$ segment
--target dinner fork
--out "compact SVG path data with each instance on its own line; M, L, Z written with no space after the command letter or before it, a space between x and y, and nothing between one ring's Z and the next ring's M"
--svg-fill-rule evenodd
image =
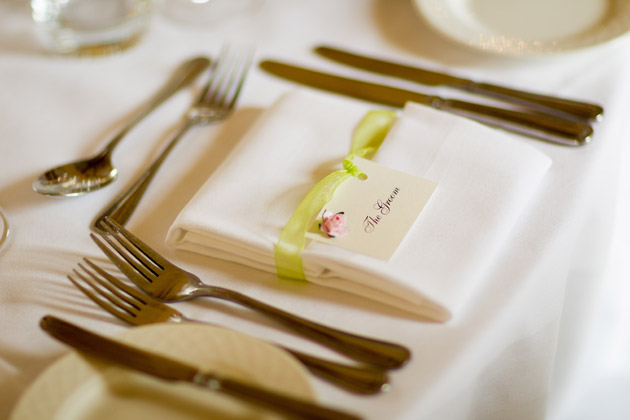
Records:
M406 363L410 357L410 351L405 347L394 343L361 336L326 326L289 313L230 289L205 284L195 275L173 264L115 221L106 217L101 224L100 236L103 240L91 233L91 237L112 262L133 282L148 294L161 300L171 302L186 300L200 296L213 297L239 304L262 314L305 336L356 360L369 363L384 368L397 368Z
M83 258L87 265L77 264L81 270L73 269L73 275L68 275L68 279L89 298L106 311L118 318L132 325L142 325L154 323L169 322L177 323L184 322L200 322L186 317L180 312L134 288L109 273L89 259ZM292 355L314 374L334 384L354 392L364 394L375 394L386 388L388 379L386 371L368 366L361 367L342 364L322 359L282 346L274 344Z
M218 59L212 64L208 80L200 95L185 113L181 124L161 153L128 189L116 198L95 220L92 227L94 231L99 231L100 221L106 217L110 217L124 225L131 215L163 162L179 141L193 126L204 125L224 119L232 113L251 63L251 53L244 51L231 52L225 47L220 53Z

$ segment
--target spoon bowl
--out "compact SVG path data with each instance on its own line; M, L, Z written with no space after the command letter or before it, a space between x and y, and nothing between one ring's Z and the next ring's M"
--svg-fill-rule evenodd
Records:
M112 163L110 149L107 149L105 152L88 159L68 163L49 170L36 179L33 184L33 189L42 194L60 196L74 196L102 188L116 179L118 172Z
M46 171L33 182L33 189L40 194L55 196L74 196L100 189L116 179L118 171L112 164L111 157L113 150L126 133L171 96L190 83L209 66L210 62L206 57L197 57L183 63L169 80L125 127L104 147L102 151L93 157L65 164Z

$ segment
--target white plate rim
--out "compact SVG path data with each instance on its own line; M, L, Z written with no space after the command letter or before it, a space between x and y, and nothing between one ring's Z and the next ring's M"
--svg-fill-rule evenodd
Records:
M596 46L616 40L630 32L630 2L623 0L609 0L607 16L603 21L583 32L563 38L541 41L519 37L501 36L488 32L480 31L478 27L473 28L461 19L457 18L457 14L453 4L460 0L412 0L415 10L427 23L434 30L451 40L470 48L498 55L528 57L564 53Z
M0 208L0 250L3 248L6 243L7 242L10 230L10 226L7 218L3 208L1 206Z
M235 376L248 381L312 401L316 399L310 380L310 376L306 368L284 350L249 335L225 328L199 324L154 324L146 326L131 328L114 337L120 341L157 352L207 369L211 368L227 376ZM53 419L76 391L80 387L118 367L89 358L73 351L55 362L40 374L22 395L12 412L9 420L42 420ZM247 350L236 355L240 368L247 370L248 377L243 377L243 372L234 372L222 365L215 355L222 352L233 355L236 347ZM212 338L212 348L194 355L194 361L189 358L183 359L177 354L173 354L173 350L185 346L199 346ZM264 362L266 374L264 378L254 372L253 366L261 367ZM279 376L277 381L266 376L269 371L277 372ZM226 343L229 348L217 349L220 343Z

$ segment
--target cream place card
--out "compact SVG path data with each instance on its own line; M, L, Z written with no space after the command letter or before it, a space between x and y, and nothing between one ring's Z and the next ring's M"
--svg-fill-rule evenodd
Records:
M369 160L355 157L353 161L366 176L362 177L351 177L343 182L336 190L333 197L326 205L307 234L308 238L388 261L394 253L430 198L437 186L435 182L381 165Z

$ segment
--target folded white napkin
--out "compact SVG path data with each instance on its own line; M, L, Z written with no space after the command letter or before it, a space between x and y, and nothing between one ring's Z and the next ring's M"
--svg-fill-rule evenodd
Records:
M392 258L385 261L314 241L309 243L301 254L306 278L314 283L356 294L439 321L446 321L465 304L482 281L484 272L497 255L519 216L533 200L536 191L552 161L525 140L462 118L409 102L372 160L384 165L438 182L437 189ZM268 109L244 139L179 214L168 233L167 242L173 247L239 263L275 273L274 247L281 231L300 202L315 183L331 172L338 169L349 150L354 128L372 106L350 100L312 92L297 91L284 96Z

